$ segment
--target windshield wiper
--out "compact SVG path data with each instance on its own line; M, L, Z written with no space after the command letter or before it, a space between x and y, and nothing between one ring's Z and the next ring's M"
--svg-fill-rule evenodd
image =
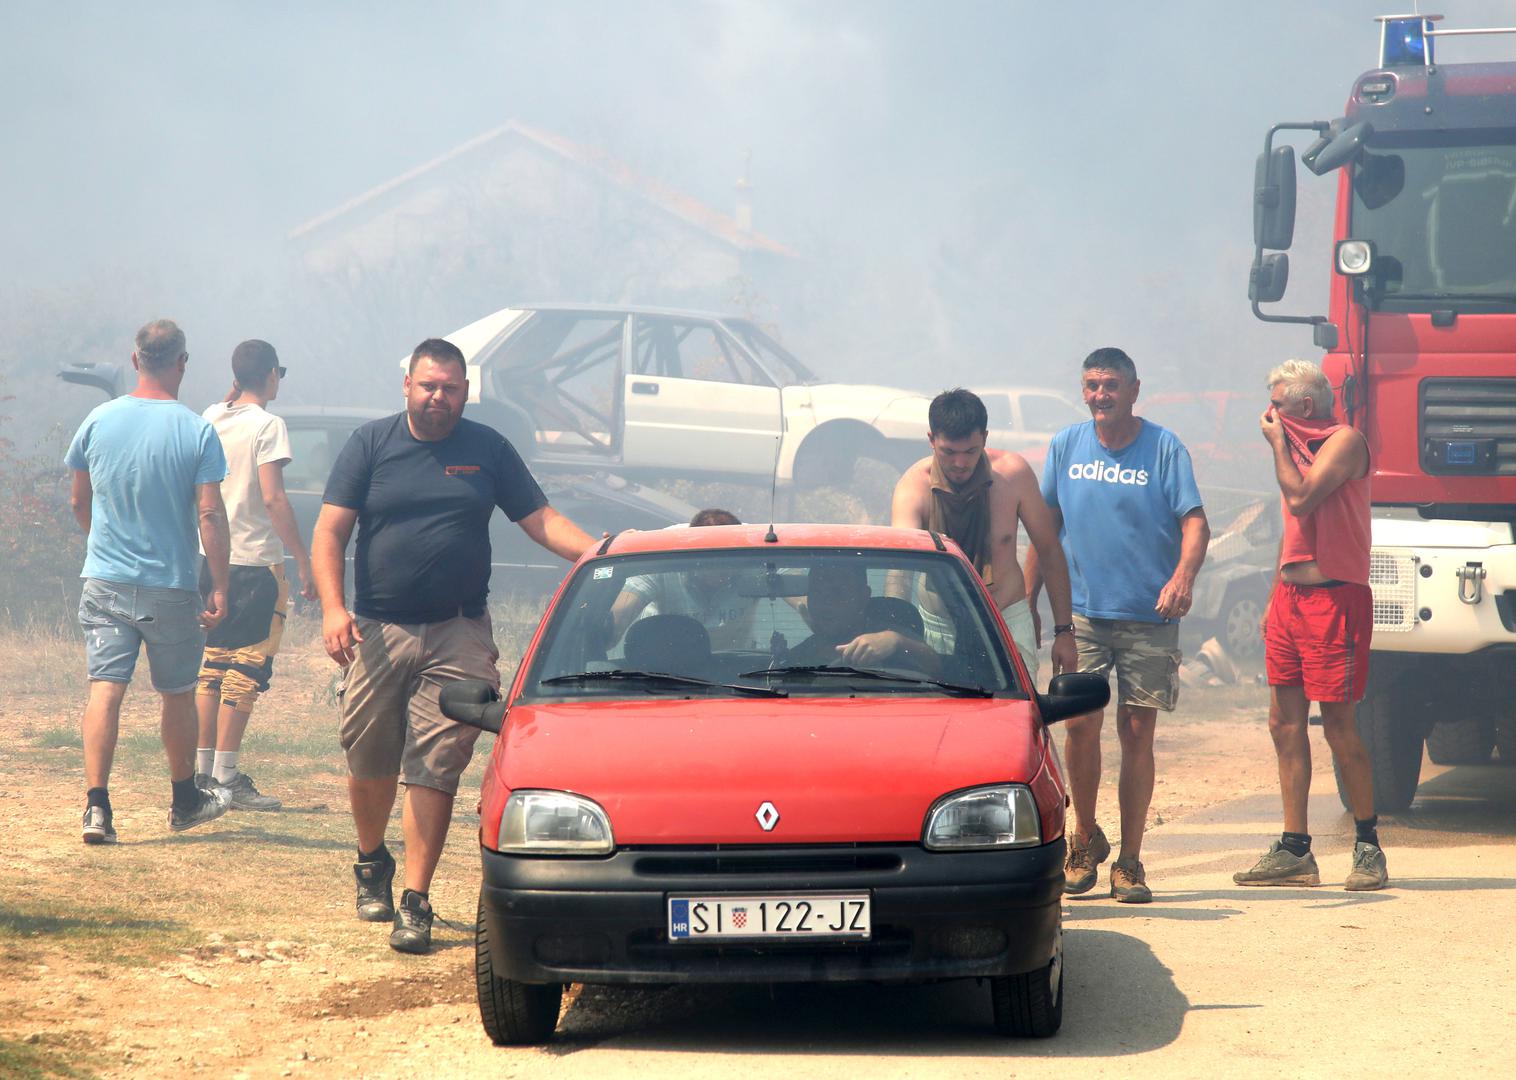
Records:
M781 676L798 675L828 677L850 677L936 687L954 696L993 698L994 692L984 687L954 683L935 679L841 665L792 665L742 672L739 677Z
M577 683L628 681L657 683L670 686L688 686L709 689L721 689L749 696L772 697L789 697L788 693L774 688L727 683L676 674L629 669L614 669L603 671L588 671L551 677L541 680L541 686Z

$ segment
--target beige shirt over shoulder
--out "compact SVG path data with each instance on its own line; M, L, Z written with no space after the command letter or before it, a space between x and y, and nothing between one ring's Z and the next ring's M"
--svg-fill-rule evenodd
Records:
M230 526L231 564L241 566L281 566L285 556L284 548L273 528L264 500L258 474L260 465L276 462L288 462L292 456L287 427L283 419L254 404L228 405L222 401L207 408L202 416L216 429L228 463L228 474L221 487Z

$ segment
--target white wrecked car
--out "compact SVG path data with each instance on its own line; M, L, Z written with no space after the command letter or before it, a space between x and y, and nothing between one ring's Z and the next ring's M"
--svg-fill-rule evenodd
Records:
M929 397L893 387L828 383L821 380L753 322L734 316L664 309L583 305L529 305L503 309L446 336L462 350L469 366L472 405L468 414L501 430L533 467L586 471L607 468L629 475L655 473L766 481L774 474L780 484L846 483L859 457L876 458L901 468L925 454Z

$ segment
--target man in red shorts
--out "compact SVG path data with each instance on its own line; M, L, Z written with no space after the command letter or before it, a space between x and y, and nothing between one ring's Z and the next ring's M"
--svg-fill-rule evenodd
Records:
M1267 677L1271 688L1270 731L1277 754L1283 801L1284 832L1252 869L1234 874L1237 885L1314 886L1321 881L1307 829L1307 805L1311 776L1308 716L1310 702L1319 703L1325 735L1348 794L1356 828L1352 867L1344 886L1351 891L1383 889L1389 881L1374 814L1371 764L1355 725L1356 704L1363 696L1367 682L1371 633L1369 451L1362 433L1332 420L1333 390L1319 367L1307 361L1289 360L1269 374L1270 407L1261 418L1262 430L1271 447L1282 496L1284 528L1276 583L1264 622Z

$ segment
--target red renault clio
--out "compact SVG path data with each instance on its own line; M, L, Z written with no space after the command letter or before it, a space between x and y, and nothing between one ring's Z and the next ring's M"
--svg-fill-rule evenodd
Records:
M483 783L480 808L483 875L477 931L477 980L483 1025L495 1043L540 1043L554 1031L564 983L631 984L988 979L997 1031L1008 1035L1051 1036L1062 1017L1061 901L1065 791L1047 723L1104 706L1109 690L1095 675L1059 675L1044 696L1033 691L988 594L957 547L929 532L876 527L783 525L714 527L622 534L579 561L554 599L502 702L482 682L452 684L443 694L443 709L456 720L499 732Z

